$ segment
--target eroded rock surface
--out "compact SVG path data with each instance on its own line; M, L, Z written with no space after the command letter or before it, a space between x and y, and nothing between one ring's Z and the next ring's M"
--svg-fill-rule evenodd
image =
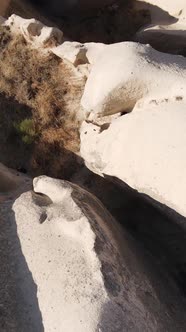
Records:
M178 291L167 275L158 279L155 286L153 268L149 259L132 239L116 222L96 198L76 185L42 176L34 180L34 187L35 193L28 192L20 196L13 206L20 240L26 260L38 288L37 294L45 331L67 331L77 329L81 331L101 331L105 332L116 331L172 331L176 328L181 329L186 325L178 303L183 303ZM168 302L174 304L170 312ZM167 293L163 297L163 301L158 294ZM46 196L37 195L39 193Z
M143 103L144 100L170 98L178 96L185 97L184 87L186 83L186 63L184 58L155 51L151 46L130 42L126 42L109 45L101 52L97 61L93 66L87 81L81 103L89 119L93 119L116 113L131 111L135 105L140 99Z
M82 126L81 141L82 143L81 152L90 168L97 172L115 176L139 191L149 195L160 202L165 204L174 209L182 215L186 216L185 191L186 185L185 181L186 177L185 171L186 167L185 151L186 141L185 129L186 123L186 114L185 110L186 104L179 100L171 104L165 101L158 105L152 103L141 109L136 108L133 112L123 116L114 121L107 130L101 132L98 126L86 123Z

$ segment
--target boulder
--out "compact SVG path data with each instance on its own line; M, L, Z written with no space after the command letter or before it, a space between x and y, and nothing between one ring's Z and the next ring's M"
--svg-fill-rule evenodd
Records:
M13 33L22 34L26 41L32 44L32 46L36 47L43 47L43 48L47 46L50 47L58 45L62 43L63 39L63 33L58 28L50 27L45 26L44 24L39 21L35 19L25 19L17 15L13 14L2 24L5 26L11 27L10 28Z
M175 210L182 215L186 217L186 204L185 200L186 188L186 133L185 129L186 125L186 105L182 100L182 96L177 95L175 101L165 100L158 104L156 100L152 100L150 104L137 107L132 112L121 117L113 121L108 129L101 131L100 127L86 122L82 125L81 134L81 154L89 168L100 174L106 174L114 176L125 182L133 188L150 196L160 202Z
M138 43L130 42L124 42L106 46L100 54L93 66L87 81L81 103L87 116L90 120L99 117L121 112L127 112L132 110L136 103L140 100L170 98L178 96L184 97L184 89L186 81L186 64L185 59L181 57L158 52L148 45L142 45Z
M95 63L96 60L101 52L106 46L105 44L101 43L92 43L94 42L87 43L81 44L83 43L69 41L65 41L60 45L51 49L51 51L59 57L67 60L74 64L76 67L80 64L91 64Z
M122 229L100 202L94 196L78 186L71 183L42 176L35 179L33 183L34 193L32 189L32 182L29 177L0 165L0 194L1 202L0 207L1 245L0 304L1 308L0 327L1 331L61 331L65 332L74 331L101 331L105 332L138 331L181 331L186 328L185 313L185 302L176 285L160 264L156 265L138 242L133 239L123 227Z
M182 312L183 303L182 298L178 297L179 291L162 276L154 288L153 281L156 273L150 261L138 244L134 242L127 232L121 228L97 199L92 195L79 187L68 182L42 176L35 179L33 183L35 193L29 192L25 193L16 200L13 207L18 233L25 258L38 289L37 294L39 305L42 315L43 326L45 331L96 331L110 332L133 331L175 331L185 324ZM174 308L172 315L169 309L168 301L174 301ZM158 266L158 274L162 268Z
M86 57L86 51L87 51L84 45L85 44L83 44L76 42L65 41L64 43L52 49L52 52L62 59L64 59L64 58L72 63L76 66L77 66L80 64L84 64L88 63L88 59Z

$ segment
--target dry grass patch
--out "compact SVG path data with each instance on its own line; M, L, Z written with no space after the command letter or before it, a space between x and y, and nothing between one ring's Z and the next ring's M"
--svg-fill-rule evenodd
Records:
M78 114L80 107L80 102L85 82L85 80L78 78L75 74L74 69L53 54L43 55L37 50L31 49L22 36L12 36L10 32L7 28L1 28L0 33L0 93L4 93L7 98L14 98L19 103L25 105L32 110L32 123L34 130L34 134L31 138L41 147L55 145L55 153L48 150L49 155L46 156L46 149L39 149L40 156L38 157L37 148L35 148L35 152L32 157L34 167L45 169L37 159L53 159L58 155L63 155L68 150L76 153L79 149L79 128L80 122ZM25 139L29 141L28 135L25 133Z
M4 93L9 97L14 97L17 101L30 107L33 111L33 118L37 127L38 132L41 133L47 129L60 129L60 135L64 135L63 139L65 147L73 146L73 150L77 151L78 147L78 103L81 97L83 86L82 82L76 79L72 69L54 54L43 55L38 51L30 48L22 36L17 36L13 38L8 30L5 28L0 34L0 46L1 50L0 57L0 69L1 73L0 82L0 92ZM69 105L69 101L73 98L76 99L75 106ZM69 140L74 140L73 144Z

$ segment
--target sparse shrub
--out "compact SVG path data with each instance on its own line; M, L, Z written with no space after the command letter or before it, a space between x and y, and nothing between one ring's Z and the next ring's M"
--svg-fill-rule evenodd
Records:
M33 119L27 119L29 118L25 119L19 123L14 123L14 127L19 135L21 136L22 140L25 144L32 144L35 140L37 136L37 135L34 124Z
M71 158L69 151L76 152L79 150L79 123L78 113L85 80L76 78L72 67L53 54L43 54L39 51L31 48L30 46L21 35L13 35L3 27L0 31L0 93L6 96L7 100L13 99L17 102L15 107L11 104L7 114L3 111L2 122L0 114L0 123L5 129L2 133L6 139L3 139L4 145L9 143L10 149L14 143L14 151L13 155L25 160L20 153L25 154L32 153L29 157L30 162L33 166L30 167L36 171L40 170L46 174L55 176L63 173L65 163L65 169L72 167L71 162L75 157ZM25 109L29 110L28 116L22 116L17 107L17 105L25 105ZM56 171L51 173L55 159L58 165L55 166ZM0 161L5 161L1 157ZM12 167L12 161L9 165Z
M78 108L83 89L83 85L82 81L76 79L72 69L59 58L53 54L42 55L40 51L31 48L21 35L14 36L8 39L6 47L0 54L0 92L4 93L9 97L14 97L17 101L30 107L33 111L33 118L34 124L41 137L44 130L53 129L55 132L57 128L60 135L59 139L63 141L64 145L67 149L73 149L74 152L79 149L79 136L78 129L79 125L78 118ZM0 31L0 34L4 32Z

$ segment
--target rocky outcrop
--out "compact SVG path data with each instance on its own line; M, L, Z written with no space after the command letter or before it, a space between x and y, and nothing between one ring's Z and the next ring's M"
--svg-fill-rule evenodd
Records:
M52 27L48 27L43 24L35 19L26 19L13 14L3 23L3 26L9 27L9 28L13 34L20 35L34 48L39 48L43 49L43 51L54 44L54 46L57 45L61 44L63 40L63 33L59 29Z
M180 329L185 325L180 304L184 306L181 297L178 302L179 291L166 278L166 288L164 278L158 280L158 285L154 285L151 263L148 256L116 222L96 198L81 188L68 182L56 180L44 176L35 179L33 183L35 193L27 192L20 196L13 205L17 230L24 256L38 289L37 294L39 306L42 316L44 331L67 331L77 329L81 331L103 331L108 332L135 331L160 331ZM174 304L174 311L170 313L168 302L172 300ZM167 294L161 299L162 292Z
M185 153L186 138L185 133L186 117L185 110L186 104L180 101L178 96L178 100L171 104L165 101L158 105L153 105L153 102L147 106L141 109L136 109L132 113L123 116L112 122L109 128L102 132L98 126L87 123L82 126L81 137L81 152L89 167L96 172L111 175L120 179L139 191L151 196L158 201L172 208L182 215L186 216L185 193L186 184L185 181L186 176L185 171L186 166Z
M185 300L172 278L162 266L154 260L134 238L130 236L124 227L122 228L98 200L91 194L80 187L69 182L52 179L45 176L37 177L33 182L33 192L31 179L17 172L7 169L1 164L0 168L1 260L0 290L1 296L1 307L0 328L7 332L11 330L18 331L52 331L56 330L67 332L75 330L84 331L122 332L127 331L184 331L186 325L185 318ZM128 218L127 214L123 218Z
M178 96L185 97L184 92L184 88L186 80L185 59L177 56L169 55L158 52L148 45L143 45L136 43L126 42L106 46L100 54L98 60L93 66L90 74L88 78L82 98L81 103L87 115L93 118L114 114L115 113L131 111L137 102L147 100L156 99L170 98Z

